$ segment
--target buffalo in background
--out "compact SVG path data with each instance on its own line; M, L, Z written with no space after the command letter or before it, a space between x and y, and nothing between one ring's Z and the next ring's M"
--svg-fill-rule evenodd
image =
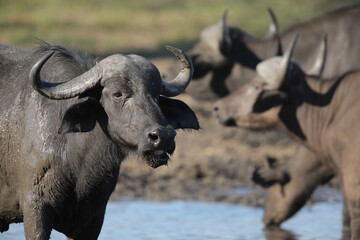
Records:
M200 37L189 52L194 66L194 80L186 91L196 99L215 100L225 96L234 91L244 84L250 81L255 75L255 68L263 59L267 59L276 55L281 55L281 44L287 46L296 32L300 34L299 44L294 52L294 57L308 74L313 73L313 66L322 37L326 34L328 39L327 62L322 77L327 78L339 75L347 71L360 67L359 58L360 48L358 44L360 33L354 30L354 26L360 21L360 3L334 10L312 20L294 25L289 28L279 35L279 28L274 14L270 10L272 21L270 29L273 29L267 37L260 39L250 35L240 28L226 23L226 12L219 22L206 28L201 32ZM166 74L170 77L174 75L176 71L171 74Z
M253 174L253 181L268 189L267 190L267 197L264 208L263 222L268 227L278 226L291 217L304 206L318 186L329 182L335 175L334 170L315 153L311 150L304 146L300 146L292 158L282 163L277 158L268 157L265 166L256 168Z
M310 149L300 145L294 155L293 158L280 165L271 163L266 166L256 168L253 174L253 181L267 189L267 199L265 203L265 210L263 220L266 226L278 226L292 216L306 204L306 202L311 196L317 186L327 183L335 175L334 171L325 164L322 163L322 158L318 156ZM214 110L215 114L224 126L233 125L254 129L263 125L270 126L277 120L273 116L266 118L259 119L254 118L238 123L234 117L238 112L242 113L253 106L245 103L240 106L238 96L243 100L248 96L252 97L252 95L260 86L251 84L251 82L242 87L237 91L218 101L214 105ZM314 65L313 72L317 72L317 75L321 75L325 64L326 49L327 43L325 36L318 52L318 56Z
M269 47L264 49L264 55L268 57L281 53L281 48L279 39L278 26L277 20L272 10L268 9L272 20L266 38L262 39L257 39L244 32L237 27L226 23L227 12L226 10L219 22L213 25L206 27L200 34L199 39L188 53L192 60L194 65L194 74L192 83L186 91L188 93L196 99L201 100L207 100L212 101L227 95L235 89L244 84L246 80L253 78L253 70L259 60L247 46L247 39L251 42L256 43L260 46L262 42L268 42ZM178 66L174 64L163 75L165 79L173 77L178 70ZM258 59L254 63L254 59Z
M150 166L154 168L168 163L169 157L175 150L175 129L199 129L197 118L190 108L181 101L165 97L178 95L186 88L192 77L193 68L190 59L179 49L168 47L181 61L181 71L176 78L169 82L163 81L157 68L144 58L137 55L127 55L115 54L96 62L83 54L64 47L44 44L33 52L6 45L0 45L0 96L1 100L0 109L0 142L0 231L7 231L9 224L23 221L26 239L48 239L53 228L72 239L97 239L101 229L107 202L116 184L121 162L130 153L136 153Z
M314 76L307 76L297 63L291 60L292 54L297 38L295 37L284 57L274 57L260 63L257 67L257 76L246 86L242 87L239 91L220 101L217 106L216 112L220 119L224 117L231 117L237 126L256 129L269 128L280 128L316 153L332 170L340 179L344 200L344 234L350 224L351 239L360 239L359 208L360 196L358 152L359 136L357 120L360 113L357 103L360 99L358 95L360 72L355 70L334 78L325 80ZM225 102L237 102L230 107Z
M300 39L297 47L294 51L294 59L301 64L309 75L317 74L322 59L317 57L320 40L326 33L327 37L327 61L325 67L321 69L323 77L335 76L360 66L359 62L360 50L357 43L360 38L359 33L352 28L350 23L357 23L360 19L360 4L354 5L331 11L313 20L294 25L279 36L276 18L271 14L273 21L272 27L274 30L269 38L259 39L251 36L240 29L226 24L226 13L218 23L203 30L198 41L189 53L195 66L194 77L198 81L193 81L187 90L196 99L216 99L234 91L254 77L256 65L263 59L282 53L281 44L287 45L295 32L300 32ZM291 191L298 191L289 198L284 198L289 204L283 206L283 210L277 213L273 209L273 214L283 216L265 223L279 224L290 217L305 204L306 200L311 194L304 194L294 208L296 198L294 196L301 195L303 189L298 185L294 184L286 187L285 192L293 186L299 187ZM309 156L305 155L306 149L301 149L297 155L314 160L309 165L316 165L321 162L322 156L315 158L313 152L309 151ZM232 118L222 118L223 124L230 125L234 123ZM318 181L314 181L310 193L319 185ZM226 101L228 105L237 105L237 101ZM266 205L268 209L272 208L270 202L275 203L269 199ZM283 212L293 212L287 215ZM222 93L216 92L221 89ZM324 176L325 179L331 179Z

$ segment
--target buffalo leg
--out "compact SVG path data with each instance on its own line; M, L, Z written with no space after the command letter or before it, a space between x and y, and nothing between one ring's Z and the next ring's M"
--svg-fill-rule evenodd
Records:
M350 168L351 165L349 163L349 168L342 169L346 174L342 175L343 187L343 191L350 219L351 239L356 240L360 239L360 184L357 180L356 174L358 174L355 167ZM344 219L346 223L349 220Z
M343 200L342 218L342 236L341 240L349 240L351 236L350 225L350 219L348 207L346 203L346 201L345 196Z
M360 239L360 209L359 202L352 201L348 204L349 208L350 220L351 234L351 238L352 240L356 240Z
M24 206L24 212L23 210L24 216L23 220L24 222L24 226L25 236L27 240L49 240L52 228L52 217L48 213L45 206L44 208L42 204L39 204L39 201L34 200L30 197L28 202Z

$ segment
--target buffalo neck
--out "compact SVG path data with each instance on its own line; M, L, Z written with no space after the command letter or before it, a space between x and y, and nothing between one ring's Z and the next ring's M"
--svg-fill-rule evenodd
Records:
M251 69L255 70L257 65L264 59L266 59L275 56L277 52L277 43L274 38L268 39L258 39L247 36L240 39L235 39L236 43L233 48L234 50L233 55L234 61L242 65Z
M113 142L103 131L98 124L91 132L68 134L67 139L67 148L70 148L75 154L64 161L64 169L71 169L68 175L74 187L76 186L75 192L79 198L91 194L97 190L96 188L104 184L116 184L112 181L116 182L121 162L125 158L126 154L124 148Z
M348 109L352 107L351 104L357 96L356 91L359 87L355 76L352 74L329 80L322 80L310 77L306 77L298 82L298 86L289 92L289 99L287 103L283 105L279 113L282 125L297 139L304 143L316 152L325 157L331 157L331 151L328 151L333 143L332 138L329 138L329 134L335 134L339 130L333 127L341 122ZM359 77L359 73L355 74Z

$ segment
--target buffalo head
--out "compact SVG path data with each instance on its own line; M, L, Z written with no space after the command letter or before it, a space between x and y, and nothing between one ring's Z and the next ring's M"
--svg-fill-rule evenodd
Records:
M175 148L175 141L176 129L182 128L199 129L199 125L195 115L189 107L181 101L168 98L181 94L188 85L192 77L193 69L190 58L180 50L172 47L167 47L181 62L181 72L171 81L167 82L162 79L158 70L154 65L141 56L131 55L126 56L119 54L112 55L102 60L83 74L68 81L57 83L48 82L40 78L40 72L44 65L55 52L50 52L35 63L30 72L29 78L34 89L47 98L57 100L70 99L78 96L78 100L68 108L63 117L62 123L59 129L59 133L64 134L78 132L91 132L98 126L109 139L123 149L137 152L150 166L154 168L167 163Z
M265 162L264 166L256 168L253 174L253 179L255 183L267 188L267 197L265 205L263 220L266 226L277 226L292 216L304 206L314 191L318 186L326 183L334 177L334 170L318 155L309 149L303 146L301 146L292 158L281 161L275 158L269 158L269 156Z
M254 68L252 66L260 61L248 46L248 40L255 42L258 40L243 31L226 23L227 13L226 10L222 17L218 23L207 27L201 33L198 41L190 51L189 54L194 65L194 78L197 79L202 77L210 71L223 71L230 68L231 69L234 63L237 62L246 67ZM277 38L278 46L278 53L281 53L281 48L278 30L278 23L272 10L268 8L272 21L266 39Z
M286 52L282 57L277 56L263 61L256 66L256 76L248 83L230 95L216 102L214 106L214 113L223 125L235 125L242 127L253 129L262 129L275 127L279 122L279 115L280 107L289 100L289 96L296 98L294 94L289 94L298 83L298 81L306 76L297 63L291 60L292 53L297 39L297 34ZM321 45L318 57L314 66L308 73L310 75L321 75L325 63L326 47L326 36Z

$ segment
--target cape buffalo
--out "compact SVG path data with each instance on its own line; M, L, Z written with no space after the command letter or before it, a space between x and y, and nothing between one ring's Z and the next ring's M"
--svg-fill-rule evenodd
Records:
M265 225L279 225L295 214L304 205L318 185L326 179L328 179L331 171L327 165L321 163L321 158L307 148L300 146L294 155L293 159L287 161L284 165L266 168L264 167L256 169L253 174L253 181L267 188L267 193L268 197L265 204L265 210L263 218ZM214 105L215 113L223 125L232 125L237 124L236 120L233 116L239 111L239 104L236 98L243 98L247 94L251 95L253 91L253 87L251 83L241 87L238 91L219 101ZM325 37L316 60L316 68L312 68L315 74L316 70L319 76L322 72L325 59L326 53L326 39ZM303 158L307 165L302 165L296 162ZM241 107L247 108L252 106L243 104ZM264 119L270 124L273 119ZM248 127L244 121L242 127ZM252 121L252 125L257 125L258 123ZM310 174L314 177L304 177ZM280 185L271 186L278 182ZM323 170L328 168L328 171Z
M359 141L359 134L356 120L360 117L360 109L356 103L359 99L358 91L360 80L360 71L351 71L335 78L324 80L314 76L309 76L305 74L297 63L291 60L292 54L297 37L293 42L284 57L274 57L260 63L257 67L257 75L248 85L240 89L238 93L228 97L226 101L238 103L221 110L225 100L217 104L217 114L221 118L225 115L232 118L237 125L254 129L277 127L284 130L299 141L310 148L327 163L340 178L346 209L349 213L352 239L360 239L360 193L359 164L357 159L359 155L358 147Z
M194 65L194 80L198 79L200 81L193 81L187 90L192 96L198 99L215 100L225 96L239 88L245 83L249 82L255 76L255 67L261 60L269 58L281 53L281 47L279 47L277 22L273 14L271 14L273 21L272 28L275 29L270 36L262 39L254 37L237 27L226 23L226 12L222 19L217 23L206 28L201 32L200 37L189 53ZM308 73L312 73L312 64L316 56L316 50L323 35L327 33L328 39L328 61L323 73L324 78L332 77L352 69L360 67L360 45L358 44L360 37L360 32L353 30L359 27L360 17L360 4L353 4L353 5L332 11L312 20L294 25L285 31L280 35L281 43L287 46L296 32L300 32L300 40L298 45L294 52L294 57Z
M268 157L265 166L259 167L254 171L253 178L254 182L259 184L262 186L267 188L267 199L265 203L265 207L263 221L266 226L278 226L296 213L300 208L304 206L306 202L310 197L318 185L325 184L333 178L334 174L333 169L309 149L303 146L300 146L293 158L281 163L276 159Z
M249 64L248 61L252 61L252 57L246 56L240 62L235 57L238 52L245 50L241 46L243 41L240 36L243 32L237 27L226 24L227 11L226 10L219 22L206 28L201 32L199 40L192 48L189 53L194 65L194 74L192 83L186 91L195 98L201 100L215 100L220 97L228 95L232 91L244 83L245 79L251 79L253 76L253 69L242 66L243 63L246 67ZM270 8L269 10L272 21L269 32L264 40L274 42L274 46L280 44L278 37L278 28L277 21L273 12ZM178 70L177 65L173 64L164 75L165 80L175 75ZM269 57L275 55L277 50L271 48L269 51ZM252 52L245 49L246 53L253 54ZM232 54L224 53L225 50L233 53ZM227 44L223 43L227 39Z
M0 45L0 143L0 231L6 231L10 223L23 222L26 239L48 239L53 228L72 239L97 239L102 226L106 205L116 183L121 162L130 153L136 153L153 168L167 163L175 148L175 129L199 129L199 124L192 110L183 102L165 97L179 95L191 81L193 69L190 58L179 49L168 47L181 61L181 71L176 78L169 82L162 80L156 67L141 56L114 54L97 62L83 54L65 47L44 44L33 52L6 45Z

